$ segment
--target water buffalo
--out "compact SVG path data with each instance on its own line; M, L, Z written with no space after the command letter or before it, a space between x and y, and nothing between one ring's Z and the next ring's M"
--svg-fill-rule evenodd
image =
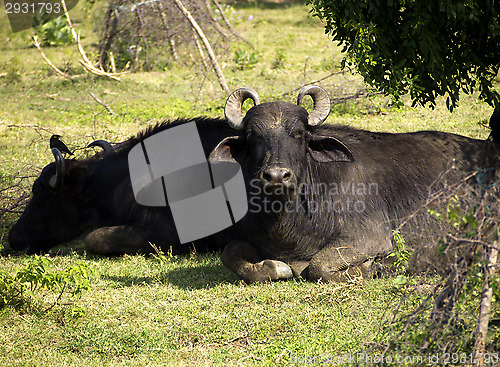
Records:
M485 142L454 134L435 131L396 134L373 132L337 125L322 125L330 111L330 99L321 87L309 86L299 92L297 104L283 102L259 103L259 96L253 89L241 88L232 93L226 102L225 113L227 121L237 132L235 136L225 137L210 154L210 164L221 164L228 161L237 161L243 168L249 196L249 211L245 218L236 225L242 239L229 242L222 253L223 264L248 283L298 276L311 280L340 281L355 275L366 275L370 258L382 256L392 251L394 232L399 230L409 248L424 250L414 252L425 258L427 248L436 243L439 223L421 210L434 194L461 183L474 184L473 172L482 166ZM309 114L301 105L305 96L311 96L315 105ZM243 116L242 105L247 98L254 100L254 106ZM493 132L500 127L493 123ZM406 220L406 226L399 227Z
M101 141L90 145L102 145L107 151L85 160L64 159L58 149L53 149L55 161L44 168L32 187L33 195L21 217L8 234L11 249L33 253L46 251L53 246L67 242L87 233L85 240L86 251L96 254L111 255L153 251L150 242L164 249L172 247L173 253L185 253L190 251L190 244L180 244L170 210L165 207L148 207L137 204L132 190L127 157L130 149L145 139L169 127L195 121L198 129L206 157L221 139L233 134L232 129L221 119L198 118L162 123L126 141L114 153L110 145ZM210 238L195 244L198 251L216 246ZM167 157L164 159L176 159L176 157Z

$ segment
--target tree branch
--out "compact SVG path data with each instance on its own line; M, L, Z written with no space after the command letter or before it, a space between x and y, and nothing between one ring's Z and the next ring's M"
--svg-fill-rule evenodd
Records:
M485 267L485 277L483 285L479 315L475 333L475 343L473 353L473 366L482 367L484 363L485 345L492 305L493 289L489 282L490 280L496 272L496 268L498 255L498 248L500 244L500 240L497 239L494 244L490 249Z
M32 42L39 52L42 57L46 62L57 74L62 76L71 80L73 80L73 77L63 72L54 65L47 57L43 52L41 48L41 46L36 36L32 30L32 37L30 37L30 38Z
M94 100L98 103L102 105L110 114L115 116L119 116L119 114L115 113L111 108L111 107L98 98L94 93L90 92L89 93Z
M178 7L186 18L191 24L195 30L202 41L206 49L214 70L218 78L220 85L225 92L229 94L230 92L226 82L225 78L219 65L216 59L215 55L211 46L208 40L203 31L186 7L183 4L181 0L173 0Z

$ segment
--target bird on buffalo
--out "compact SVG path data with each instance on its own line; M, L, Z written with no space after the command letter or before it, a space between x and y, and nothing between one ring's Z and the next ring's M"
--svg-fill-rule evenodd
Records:
M65 144L60 139L61 136L55 134L51 136L50 141L50 147L51 149L56 148L62 153L66 153L71 156L73 154Z

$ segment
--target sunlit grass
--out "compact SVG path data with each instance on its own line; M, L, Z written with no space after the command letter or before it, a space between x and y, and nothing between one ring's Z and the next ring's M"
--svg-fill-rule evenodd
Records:
M217 255L197 255L197 256L173 258L169 263L159 262L154 257L128 256L118 259L83 259L94 270L90 289L75 303L85 309L85 316L72 317L68 306L60 305L45 315L36 317L30 314L20 314L9 308L2 310L0 316L0 363L12 360L27 364L86 363L90 365L126 363L175 365L179 363L222 364L236 365L238 361L245 360L245 365L271 365L292 360L291 353L310 355L354 353L365 343L373 339L387 314L388 306L397 304L398 298L391 279L375 280L361 284L324 284L296 280L247 286L242 283L221 264ZM22 260L6 258L2 262L2 267L11 271L22 264ZM53 259L61 265L83 260L78 254Z

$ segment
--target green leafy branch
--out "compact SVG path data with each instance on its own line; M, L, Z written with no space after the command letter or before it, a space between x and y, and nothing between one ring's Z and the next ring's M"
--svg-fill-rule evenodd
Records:
M407 268L409 259L412 253L413 252L406 247L406 242L404 238L398 230L393 231L394 247L395 251L387 256L395 258L394 260L393 267L398 271L405 271Z
M55 299L41 312L46 312L59 304L64 296L75 297L81 296L82 292L90 288L89 282L92 270L86 263L80 262L62 269L56 267L52 259L44 256L35 256L28 261L25 267L20 269L14 274L0 269L0 309L9 306L19 309L25 307L32 309L39 304L43 304L43 300L49 298ZM76 313L81 314L81 310L79 307ZM44 297L44 296L52 295L52 297Z

